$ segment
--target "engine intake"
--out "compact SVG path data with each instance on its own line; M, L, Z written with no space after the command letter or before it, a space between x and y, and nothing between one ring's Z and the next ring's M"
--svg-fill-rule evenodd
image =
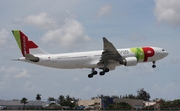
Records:
M118 62L121 64L125 66L133 66L137 65L137 58L135 57L126 57L128 58L123 58Z

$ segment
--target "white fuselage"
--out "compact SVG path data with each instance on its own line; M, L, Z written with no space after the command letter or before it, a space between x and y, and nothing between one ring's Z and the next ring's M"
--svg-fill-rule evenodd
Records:
M35 55L33 55L40 58L41 59L37 62L32 62L25 59L25 57L22 57L18 59L25 62L27 62L35 64L49 67L66 69L83 68L100 68L105 67L101 64L96 64L100 61L103 50L100 50L98 51L77 52L73 53L55 54ZM152 57L148 57L147 61L142 61L144 60L140 59L136 62L140 63L145 62L149 62L156 61L163 58L167 56L169 54L165 51L162 51L162 48L152 47L150 47L154 49L155 53ZM130 50L130 48L125 48L127 49L117 49L121 56L125 58L132 57L136 57L135 53ZM116 66L120 66L119 61L113 61L110 60L108 65L107 67L111 70L115 69Z

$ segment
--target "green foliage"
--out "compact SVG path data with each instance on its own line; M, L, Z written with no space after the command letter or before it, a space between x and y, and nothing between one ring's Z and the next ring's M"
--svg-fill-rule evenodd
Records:
M41 94L37 94L36 96L36 100L41 100Z
M68 94L66 97L62 95L60 95L58 99L59 99L59 104L62 106L67 106L71 109L75 107L77 103L78 99L73 98L75 97L70 97Z
M62 107L54 103L53 103L49 104L49 106L45 109L52 110L61 110L62 108Z
M149 101L150 97L150 94L145 91L143 87L141 90L140 88L137 92L137 99L141 99L145 101Z
M25 97L21 99L21 103L24 104L24 108L22 109L25 109L25 104L29 103L27 101L27 97L26 99Z
M141 99L145 101L148 101L150 98L150 94L145 91L144 88L140 88L142 89L137 90L137 95L130 94L120 95L121 96L114 95L110 96L108 95L104 95L102 94L95 97L91 97L92 101L93 99L102 98L115 98L113 99L117 98L121 99L119 98L132 99Z
M24 97L23 99L22 97L21 103L26 104L28 103L27 100L28 99Z
M52 97L50 97L49 96L48 101L54 101L56 100Z
M114 110L115 109L113 104L108 104L107 109L112 110Z

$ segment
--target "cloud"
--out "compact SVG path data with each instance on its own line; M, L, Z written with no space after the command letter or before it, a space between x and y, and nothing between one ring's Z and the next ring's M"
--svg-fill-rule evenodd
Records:
M22 19L22 23L38 27L38 28L45 29L47 30L45 34L43 35L41 39L43 43L52 46L60 46L65 47L71 49L72 47L75 48L83 47L81 46L90 40L90 38L89 36L85 34L85 31L83 26L80 22L75 19L76 17L76 15L72 13L68 10L66 10L66 15L65 15L62 17L54 19L53 17L44 12L34 15L30 15Z
M101 7L100 8L98 11L96 15L98 16L96 17L109 16L111 14L112 10L112 6L109 4L105 4L107 5L104 5Z
M156 3L155 7L154 14L156 18L159 23L166 22L171 25L176 27L179 26L180 26L180 5L179 7L180 1L178 0L155 0L155 5Z
M37 85L35 85L31 82L30 81L26 81L23 85L24 86L22 86L25 91L33 92L38 90L38 89Z
M30 78L30 75L29 75L27 70L23 69L22 68L22 72L20 72L14 76L16 77L14 78Z
M64 25L61 25L63 26L59 28L54 30L50 30L46 33L43 35L42 39L41 39L43 43L52 45L56 44L61 45L61 46L70 48L75 47L79 47L86 42L88 42L90 40L89 36L85 34L84 28L81 23L74 19L70 18L68 20L68 17L65 21Z
M20 80L22 78L23 81L25 77L26 78L30 78L30 75L29 75L27 70L25 69L20 69L16 67L6 67L2 66L0 69L1 77L2 75L1 79L2 79L0 83L0 89L4 88L13 87L12 85L15 80L16 82L16 79ZM14 84L16 84L15 82Z
M80 81L80 79L76 77L72 79L74 80L72 81L76 82Z
M0 72L2 72L6 74L8 74L12 73L17 72L18 69L15 67L11 67L7 68L3 66L0 68Z
M7 48L9 48L12 46L9 47L8 43L9 41L9 32L4 28L3 27L0 31L0 50Z
M36 15L30 15L26 17L23 18L22 23L38 27L38 28L47 29L55 28L56 26L56 22L55 21L51 16L44 12L42 12Z
M25 69L19 69L16 67L9 67L7 68L3 66L0 68L0 72L2 72L6 74L3 76L7 76L11 75L11 77L18 78L30 78L30 75L29 75L27 70ZM14 75L14 76L13 77L13 75Z

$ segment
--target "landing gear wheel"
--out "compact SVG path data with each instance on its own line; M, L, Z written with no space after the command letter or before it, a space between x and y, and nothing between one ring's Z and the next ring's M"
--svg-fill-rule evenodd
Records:
M156 68L155 62L157 61L153 61L153 63L152 68Z
M93 74L88 74L88 77L91 78L93 77Z
M105 73L106 72L102 71L99 73L101 76L105 75Z
M152 68L156 68L156 65L152 65Z
M92 69L91 74L88 74L88 77L91 78L95 75L97 75L97 71L93 68Z

